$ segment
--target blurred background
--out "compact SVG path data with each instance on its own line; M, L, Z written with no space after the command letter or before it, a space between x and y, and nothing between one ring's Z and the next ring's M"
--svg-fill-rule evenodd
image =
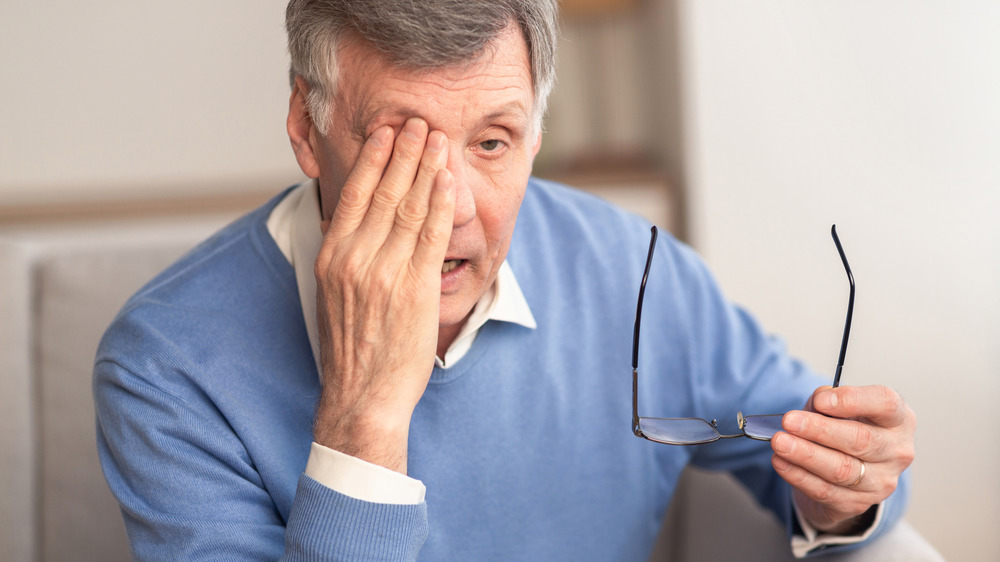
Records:
M843 325L848 286L828 230L836 223L857 280L857 301L844 384L887 384L900 392L919 416L909 521L950 560L1000 560L1000 536L993 530L1000 517L1000 447L994 430L1000 387L1000 35L1000 4L991 0L756 0L565 0L560 69L536 174L574 183L646 214L701 251L726 291L820 371L833 373ZM138 224L197 224L193 240L301 179L283 129L289 96L282 0L140 2L96 0L89 2L3 3L0 24L0 238L33 248L71 248L83 238L128 238ZM61 488L46 492L55 469L34 470L75 444L42 437L58 423L24 405L24 395L47 406L71 399L61 384L33 376L46 327L0 326L5 369L0 371L0 445L19 442L27 454L4 454L0 466L1 495L28 501L30 512L0 507L0 527L27 524L58 535ZM37 294L36 272L7 280L9 307L24 307L28 318L48 310ZM0 545L0 560L48 549L43 535L18 551ZM89 400L89 380L81 384L76 400ZM172 226L163 226L162 238L174 237ZM61 310L50 310L57 331ZM23 358L9 350L25 344ZM87 456L93 442L78 444Z

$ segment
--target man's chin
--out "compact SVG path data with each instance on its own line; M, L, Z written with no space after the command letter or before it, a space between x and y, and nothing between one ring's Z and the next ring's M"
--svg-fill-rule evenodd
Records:
M439 319L439 327L442 329L450 328L455 329L460 329L467 321L472 312L470 308L470 312L463 315L459 313L450 314L442 313Z
M466 302L458 302L461 300L467 301L469 299L459 299L457 295L442 296L440 307L439 326L443 329L449 328L456 329L460 329L465 324L478 301Z

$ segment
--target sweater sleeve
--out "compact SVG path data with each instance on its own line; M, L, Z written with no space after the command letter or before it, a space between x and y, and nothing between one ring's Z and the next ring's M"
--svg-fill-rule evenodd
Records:
M267 486L233 428L205 396L196 391L182 392L166 383L154 383L114 361L102 360L95 364L94 384L98 449L105 476L120 505L134 558L144 560L214 560L218 559L293 560L414 560L427 536L426 504L394 505L359 501L325 487L301 474L287 521L283 519Z

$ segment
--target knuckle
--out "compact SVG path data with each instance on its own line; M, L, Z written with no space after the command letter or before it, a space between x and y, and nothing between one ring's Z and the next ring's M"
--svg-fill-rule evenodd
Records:
M908 467L914 462L915 458L915 449L912 443L907 444L909 445L904 446L900 454L900 458L904 465Z
M396 218L396 222L399 227L408 230L415 230L424 222L425 212L423 205L419 202L411 198L407 198L397 207Z
M331 269L331 277L335 277L338 282L343 285L353 284L361 276L366 260L365 256L356 248L352 248L340 257L336 267Z
M894 493L898 486L898 482L899 480L898 475L892 475L884 478L882 482L882 487L885 491L886 495Z
M852 476L854 469L854 464L851 457L843 455L834 472L833 476L836 482L843 484L847 484L853 481Z
M341 190L338 201L338 206L343 206L349 209L356 209L362 207L366 202L366 191L360 185L353 181L347 180Z
M394 293L393 289L395 285L395 276L393 271L387 267L377 267L372 273L371 287L380 295L390 295Z
M313 265L313 272L316 279L325 278L331 266L333 259L333 252L327 247L322 247Z
M314 272L314 277L318 280L322 280L327 277L327 273L329 269L329 261L323 258L325 257L321 253L314 265L313 274Z
M448 240L448 236L444 228L440 228L433 224L427 224L421 231L419 237L419 243L433 247L447 244Z
M821 503L828 503L833 500L834 490L834 486L828 482L823 481L817 485L813 491L812 498Z
M420 158L420 146L415 142L411 142L401 141L396 144L393 155L393 159L404 164L414 165Z
M396 195L389 189L383 187L375 191L372 197L372 203L382 208L392 208L398 204Z
M859 454L869 453L873 446L874 438L874 434L871 428L865 424L859 423L855 425L855 430L851 445L852 447L852 452Z
M419 173L427 177L433 177L437 172L440 167L437 163L427 158L421 160L419 167Z
M883 404L885 404L888 410L895 414L900 413L907 407L901 396L892 389L885 386L879 386L878 389L880 394L880 398Z

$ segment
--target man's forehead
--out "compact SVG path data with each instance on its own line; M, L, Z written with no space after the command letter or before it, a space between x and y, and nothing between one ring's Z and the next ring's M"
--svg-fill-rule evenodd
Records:
M352 132L363 138L375 122L390 120L404 121L410 117L422 117L430 123L435 112L448 116L458 113L469 115L475 121L500 118L528 125L534 95L528 49L519 30L514 26L486 47L483 52L467 61L435 68L406 68L394 64L370 45L354 36L341 44L342 61L340 85L342 109L346 110Z

